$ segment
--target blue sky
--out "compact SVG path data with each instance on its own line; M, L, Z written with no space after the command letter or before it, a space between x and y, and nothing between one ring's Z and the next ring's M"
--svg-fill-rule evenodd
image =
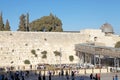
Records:
M52 13L62 20L63 26L62 26L65 31L79 31L83 29L98 29L100 28L102 24L106 23L106 22L111 24L113 27L116 34L120 34L120 0L1 0L0 3L0 12L1 10L3 14L4 24L6 21L6 19L8 19L10 23L11 28L14 32L15 31L18 29L19 22L19 18L21 14L25 14L28 12L30 16L30 22L34 20L43 17L41 16L46 16Z

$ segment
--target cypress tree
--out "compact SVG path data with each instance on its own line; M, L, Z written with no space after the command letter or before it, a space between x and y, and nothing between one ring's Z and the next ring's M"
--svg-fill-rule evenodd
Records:
M5 31L10 31L10 27L9 22L10 21L6 20Z
M26 31L29 31L29 13L27 13L26 18Z
M4 25L2 16L2 12L0 15L0 31L4 31Z
M23 13L20 17L20 20L19 27L18 31L26 31L26 21L25 17L26 17Z

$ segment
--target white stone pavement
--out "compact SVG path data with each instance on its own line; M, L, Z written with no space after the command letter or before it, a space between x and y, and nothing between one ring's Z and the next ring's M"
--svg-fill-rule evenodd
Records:
M115 76L117 74L118 76L118 80L120 80L120 73L107 73L108 74L101 74L101 80L113 80L113 76ZM75 80L90 80L89 75L90 74L85 74L87 75L83 75L75 76ZM66 77L65 76L63 77L56 76L52 76L52 80L66 80ZM29 78L24 79L26 80L38 80L38 74L37 76L33 75L35 76L29 76ZM46 76L46 80L49 80L48 76L47 78ZM68 80L72 80L71 77L69 77L70 79ZM95 75L95 74L94 73L94 75Z

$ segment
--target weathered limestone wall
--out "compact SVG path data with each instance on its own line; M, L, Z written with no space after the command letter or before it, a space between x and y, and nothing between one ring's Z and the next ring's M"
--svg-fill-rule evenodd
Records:
M78 58L75 54L74 48L74 44L83 43L84 43L89 39L88 36L88 35L77 33L70 33L52 32L0 32L0 62L2 66L5 65L24 65L24 63L23 61L27 59L30 60L31 64L46 63L55 64L59 64L60 62L60 58L55 56L54 53L55 50L59 51L61 47L61 49L62 55L61 60L62 62L60 63L72 63L69 60L69 55L73 55L74 57L74 61L72 62L76 63L78 62ZM41 52L45 50L46 52L47 50L47 59L40 58L42 57ZM35 50L38 57L35 57L30 51L34 49Z
M118 36L110 35L112 36L105 36L105 34L100 31L102 30L83 30L79 33L61 32L9 32L9 31L4 32L0 32L0 66L15 65L24 65L24 60L28 59L33 65L40 63L57 64L59 64L60 62L60 57L56 57L54 54L54 51L59 51L61 48L62 55L61 59L61 63L78 63L79 62L79 58L74 54L76 54L74 48L75 50L75 44L84 43L90 43L88 42L96 43L96 45L106 46L113 47L117 41L120 41L120 37ZM45 59L42 58L42 54L40 53L43 51L47 51L47 58ZM74 61L72 62L69 61L69 56L72 55L74 56ZM38 57L35 57L31 52L31 50L35 50ZM95 41L95 37L97 37L97 38Z

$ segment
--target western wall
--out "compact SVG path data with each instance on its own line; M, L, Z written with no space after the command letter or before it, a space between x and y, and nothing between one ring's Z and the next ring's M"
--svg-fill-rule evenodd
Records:
M95 43L95 45L101 46L105 46L114 47L115 43L118 41L120 41L120 37L117 35L112 34L108 36L105 35L105 33L98 29L85 29L87 30L82 30L78 33L72 32L21 32L15 31L17 32L7 31L1 31L0 34L0 66L8 66L17 65L15 66L21 65L25 65L24 61L27 60L29 60L31 65L36 65L40 63L53 64L60 64L60 58L59 56L55 56L54 51L59 51L61 50L62 55L61 59L61 63L64 64L78 63L79 61L79 59L77 55L76 57L75 48L75 44L86 43ZM42 54L40 53L43 51L47 51L47 58L45 59L42 58ZM72 62L69 60L69 56L72 55L74 56L74 60ZM35 50L37 57L31 53L31 50Z

